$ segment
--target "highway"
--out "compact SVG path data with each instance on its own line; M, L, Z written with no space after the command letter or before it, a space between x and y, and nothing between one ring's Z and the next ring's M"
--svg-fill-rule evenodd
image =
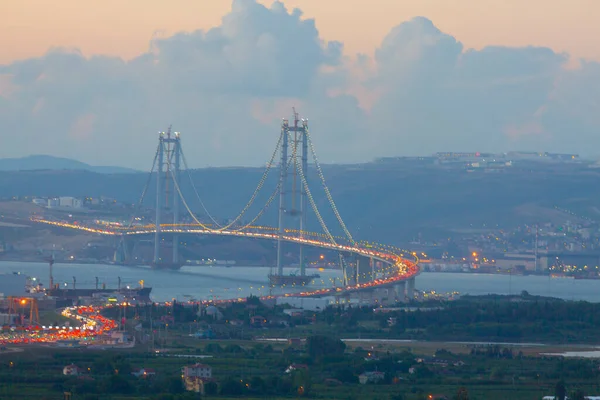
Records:
M13 344L33 344L54 343L65 340L91 341L98 336L106 333L116 328L117 326L115 321L105 318L100 314L101 308L86 306L72 307L66 308L62 311L62 315L72 320L76 326L34 326L25 327L7 326L2 326L0 332L0 345Z

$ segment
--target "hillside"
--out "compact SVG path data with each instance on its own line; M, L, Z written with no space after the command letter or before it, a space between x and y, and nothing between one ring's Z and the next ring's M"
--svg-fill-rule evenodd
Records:
M121 167L103 166L94 166L78 161L66 158L57 157L46 155L34 155L20 158L6 158L0 159L0 171L19 171L42 170L81 170L102 173L132 173L136 172L135 170Z
M581 167L568 167L551 170L516 168L508 172L495 174L471 173L430 168L415 169L404 166L384 166L373 164L361 166L329 166L325 168L327 183L345 221L357 238L378 240L390 243L406 242L421 233L427 237L443 238L447 229L482 227L482 225L507 227L524 222L546 221L561 216L553 209L557 206L593 218L599 217L600 201L599 172ZM28 196L110 196L126 202L136 203L148 178L147 174L102 174L85 171L21 171L17 172L0 172L0 197ZM220 218L232 218L245 205L262 173L262 169L246 168L212 168L192 171L191 175L204 202L212 214ZM323 215L335 233L340 233L316 175L313 170L308 175L314 197ZM247 214L248 219L253 217L275 188L277 176L276 171L267 180L264 191ZM190 187L187 175L183 174L181 186L191 208L197 211L201 208ZM261 223L275 224L277 205L274 201ZM145 204L152 207L155 186L150 185ZM312 212L309 217L309 228L321 230Z

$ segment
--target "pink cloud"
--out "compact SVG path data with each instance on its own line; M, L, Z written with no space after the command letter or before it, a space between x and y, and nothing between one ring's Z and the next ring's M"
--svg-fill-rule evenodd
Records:
M69 137L78 140L85 140L91 137L93 133L94 125L96 119L96 115L89 113L81 116L76 119L71 125L69 132Z
M514 140L518 140L520 137L534 135L542 135L547 134L543 127L541 123L537 121L531 121L523 124L513 124L505 127L504 132L510 139Z

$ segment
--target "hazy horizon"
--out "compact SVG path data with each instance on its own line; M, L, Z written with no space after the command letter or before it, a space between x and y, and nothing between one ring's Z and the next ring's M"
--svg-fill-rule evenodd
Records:
M600 54L593 41L600 4L584 0L545 7L537 0L523 4L512 1L502 5L484 0L476 7L449 6L439 0L396 2L381 0L378 7L332 1L327 8L319 6L315 0L294 1L262 5L252 0L216 1L209 5L180 0L170 5L142 7L136 0L123 9L113 0L94 7L83 7L70 0L65 0L50 19L44 11L47 4L39 0L8 1L10 24L0 29L4 43L0 67L0 120L4 144L0 157L7 158L44 154L75 159L93 165L113 165L148 170L156 145L157 132L171 124L181 133L190 167L221 166L258 166L266 164L278 139L280 118L290 116L293 105L307 118L322 163L357 163L381 157L427 155L440 151L479 151L483 152L538 151L574 153L593 159L600 144ZM9 46L17 36L20 46ZM336 23L342 13L346 19Z

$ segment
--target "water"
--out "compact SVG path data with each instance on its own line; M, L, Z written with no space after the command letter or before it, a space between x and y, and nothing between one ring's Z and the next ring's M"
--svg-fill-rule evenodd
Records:
M269 294L267 278L271 268L265 267L232 267L186 266L179 271L157 270L142 267L138 268L96 264L54 264L54 283L68 284L71 288L73 275L77 278L77 287L94 287L96 277L109 288L116 288L119 275L122 279L122 286L138 286L138 281L143 280L146 287L153 287L151 296L154 301L185 300L192 298L200 300L245 297L252 294L260 296ZM457 291L463 294L479 295L492 294L520 294L524 289L532 295L550 296L570 300L584 300L592 302L600 302L600 280L581 280L535 276L519 276L459 273L424 273L417 277L416 287L421 290L434 290L439 293ZM0 273L20 272L32 277L37 277L44 285L48 286L48 265L41 263L0 262ZM340 271L325 270L317 272L322 276L307 287L314 289L331 286L335 280L339 283ZM287 292L299 292L301 288L289 288Z
M221 299L244 297L251 295L261 296L269 294L268 279L269 267L233 267L185 266L178 271L154 270L147 267L129 267L100 264L63 264L55 263L53 269L54 282L64 287L72 287L74 275L76 279L76 288L95 288L95 277L99 278L100 288L104 282L107 288L118 288L118 277L121 277L121 287L139 287L139 281L143 279L145 287L152 287L151 298L159 302L175 299L181 301L193 298L198 300ZM31 277L35 277L47 287L49 278L48 264L42 263L0 262L0 274L5 273L19 272ZM330 287L340 275L339 271L324 270L317 273L321 276L305 288L317 288ZM302 292L302 287L288 288L287 292ZM273 289L272 294L282 293L283 289ZM307 274L314 274L316 270L308 269ZM292 269L284 273L288 274L296 269Z
M433 290L440 292L458 291L462 294L480 295L493 294L512 295L519 294L525 290L532 295L536 295L560 298L567 300L583 300L591 302L600 302L600 280L578 280L566 278L551 278L547 276L530 276L458 273L423 273L417 277L416 288L423 290Z
M558 353L540 353L540 355L545 356L571 357L572 358L600 358L600 351L596 350L592 350L594 351L570 351Z

